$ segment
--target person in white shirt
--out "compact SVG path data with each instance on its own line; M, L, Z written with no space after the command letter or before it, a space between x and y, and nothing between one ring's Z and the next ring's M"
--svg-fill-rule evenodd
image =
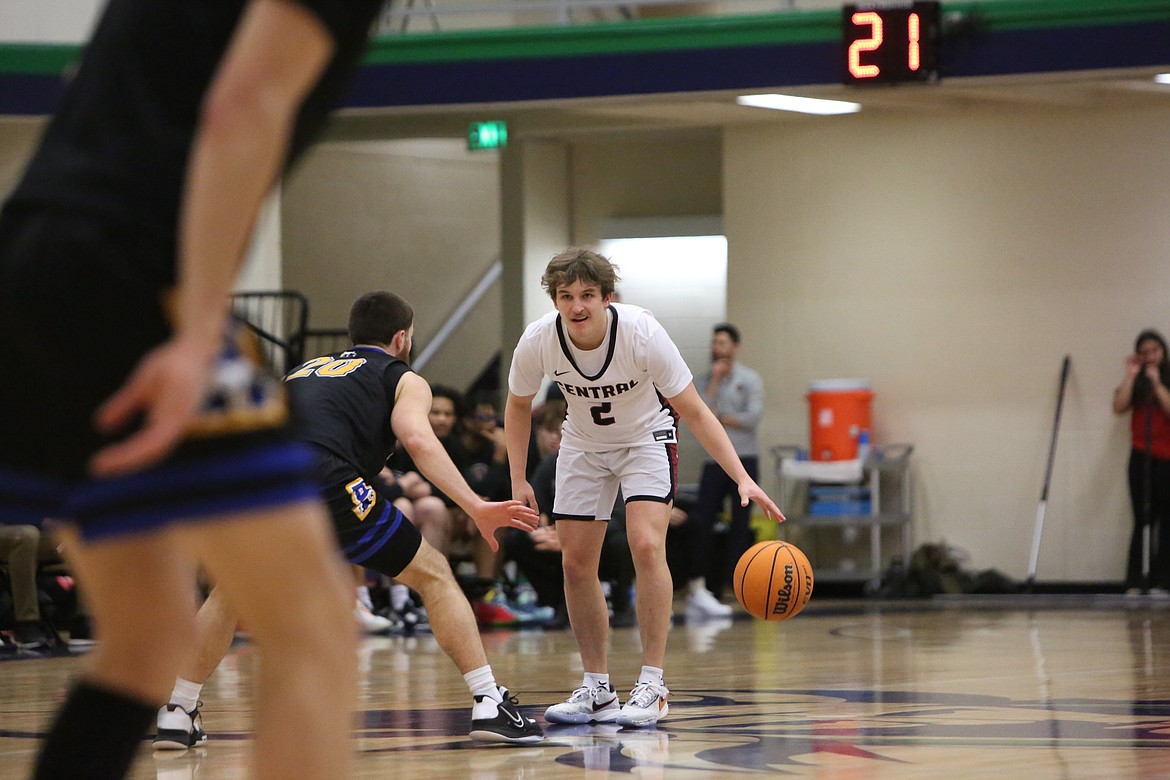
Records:
M541 281L556 309L529 325L514 351L504 425L514 498L536 507L533 491L525 476L533 400L546 375L559 386L568 405L556 475L556 494L552 515L563 550L566 604L585 670L583 682L565 702L549 707L544 717L552 723L616 722L624 727L653 724L668 713L668 691L662 677L673 590L665 553L665 539L677 480L677 422L680 416L706 450L737 483L741 504L754 501L779 523L784 515L745 470L722 425L704 403L676 346L647 309L612 302L618 271L608 259L590 250L572 248L552 258ZM642 671L625 705L621 706L608 674L608 614L597 572L604 531L620 486L626 502L627 533L637 577L635 605L643 651Z

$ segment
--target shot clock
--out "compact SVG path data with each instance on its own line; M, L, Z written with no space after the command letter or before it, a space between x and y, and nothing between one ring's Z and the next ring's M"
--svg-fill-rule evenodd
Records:
M850 85L910 82L932 82L938 79L938 51L940 2L877 3L844 6L842 14L843 46L843 82Z

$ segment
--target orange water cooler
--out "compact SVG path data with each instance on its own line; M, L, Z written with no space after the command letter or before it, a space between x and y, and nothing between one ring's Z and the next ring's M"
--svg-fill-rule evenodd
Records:
M871 413L873 393L867 380L855 379L813 380L807 395L810 414L810 460L819 461L851 460L858 458L858 440L862 430L872 431Z

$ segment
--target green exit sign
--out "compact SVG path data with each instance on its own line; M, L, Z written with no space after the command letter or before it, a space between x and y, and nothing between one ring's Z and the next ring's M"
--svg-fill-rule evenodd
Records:
M481 122L472 122L469 127L468 134L468 149L472 150L504 148L507 144L507 129L505 121L485 121Z

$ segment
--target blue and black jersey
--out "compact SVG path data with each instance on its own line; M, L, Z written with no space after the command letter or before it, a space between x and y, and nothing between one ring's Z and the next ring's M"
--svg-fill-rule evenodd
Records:
M396 443L390 422L398 381L410 369L407 364L375 347L357 346L345 351L311 359L285 376L297 437L320 451L315 476L321 485L332 485L360 476L371 481L382 470Z

